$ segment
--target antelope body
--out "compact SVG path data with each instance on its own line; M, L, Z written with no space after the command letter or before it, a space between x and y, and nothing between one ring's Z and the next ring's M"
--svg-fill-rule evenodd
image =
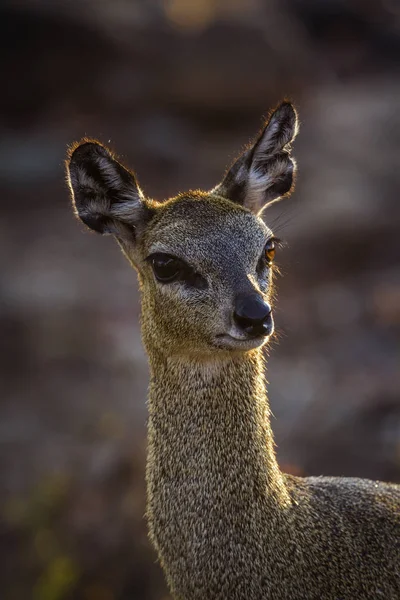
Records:
M189 192L159 203L145 197L134 176L100 143L86 139L72 147L68 158L68 175L76 214L92 230L113 235L138 274L142 301L142 334L150 365L147 482L147 513L150 535L175 600L349 600L400 599L400 488L396 485L366 480L323 477L298 478L281 473L276 460L265 385L263 346L273 331L271 300L275 238L262 219L262 209L291 191L295 168L290 145L297 132L297 116L292 104L284 102L272 114L260 134L231 167L220 185L209 192Z

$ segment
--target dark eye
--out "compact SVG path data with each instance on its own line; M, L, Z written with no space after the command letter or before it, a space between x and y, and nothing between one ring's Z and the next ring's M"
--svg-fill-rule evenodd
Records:
M184 267L182 261L177 258L167 254L158 253L152 255L150 259L155 276L158 281L166 283L171 282L179 278Z
M272 263L275 257L275 241L276 240L272 239L267 242L267 243L264 250L265 258L265 259L268 264Z

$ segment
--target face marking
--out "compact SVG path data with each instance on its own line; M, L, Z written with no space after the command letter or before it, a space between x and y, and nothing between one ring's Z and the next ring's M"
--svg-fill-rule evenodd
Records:
M150 230L146 243L146 254L163 253L172 255L183 260L196 270L203 274L217 270L226 277L231 274L237 282L243 270L252 275L271 232L262 221L250 213L240 209L227 214L225 206L221 207L211 199L203 199L199 200L185 199L166 209L165 214L160 216L154 227L150 226ZM182 217L182 212L190 211L190 221Z

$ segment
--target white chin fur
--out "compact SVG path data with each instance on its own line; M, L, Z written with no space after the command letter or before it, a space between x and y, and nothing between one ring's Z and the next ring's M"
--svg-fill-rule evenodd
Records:
M226 334L224 335L218 336L215 340L215 345L219 348L223 349L240 350L249 350L254 349L263 345L267 341L269 336L260 336L256 338L239 338Z

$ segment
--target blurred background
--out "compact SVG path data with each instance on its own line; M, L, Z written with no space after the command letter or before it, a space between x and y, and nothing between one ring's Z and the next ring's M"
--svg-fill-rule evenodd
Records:
M1 400L0 407L0 595L3 600L166 600L168 595L156 557L146 538L144 478L147 368L138 325L139 304L136 278L113 241L87 232L73 217L66 188L63 162L67 145L86 134L110 144L136 173L147 194L160 200L189 188L211 188L218 182L230 161L258 130L264 114L285 96L295 100L303 126L294 150L300 169L295 195L267 211L266 221L287 244L277 259L282 271L276 317L278 335L270 354L268 376L280 465L290 473L357 476L400 481L400 109L400 4L395 0L56 0L3 0L0 9L2 91L0 97L1 280L0 293Z

